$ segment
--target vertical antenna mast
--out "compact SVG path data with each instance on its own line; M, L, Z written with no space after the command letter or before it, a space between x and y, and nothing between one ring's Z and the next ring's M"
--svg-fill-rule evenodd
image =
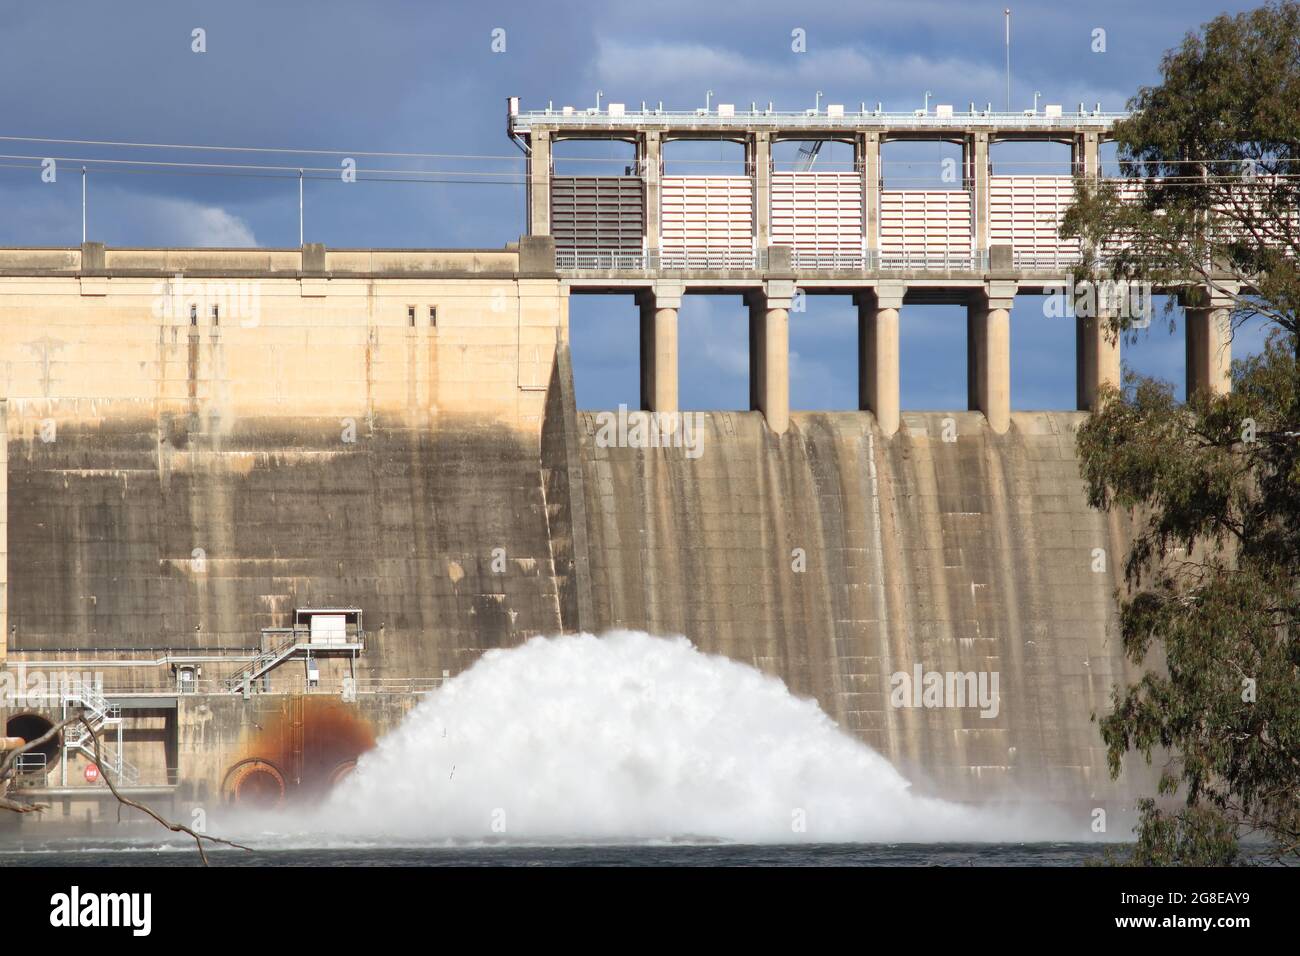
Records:
M1010 113L1011 72L1010 47L1010 32L1011 8L1004 8L1005 28L1005 110Z

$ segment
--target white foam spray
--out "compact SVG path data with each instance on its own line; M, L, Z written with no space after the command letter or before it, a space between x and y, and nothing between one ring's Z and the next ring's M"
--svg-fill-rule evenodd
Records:
M399 728L380 741L322 808L317 826L337 836L414 840L590 841L595 842L704 838L756 843L1028 840L1024 819L914 795L907 782L882 756L842 731L813 701L795 698L781 681L738 662L701 653L684 638L662 638L623 630L607 634L536 638L514 649L491 651L416 707Z

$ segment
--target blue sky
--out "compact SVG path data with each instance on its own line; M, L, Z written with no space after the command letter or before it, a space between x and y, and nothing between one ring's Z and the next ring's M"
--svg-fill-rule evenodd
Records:
M518 94L526 108L573 103L649 101L680 109L720 102L774 102L779 110L811 106L819 89L823 102L882 102L887 110L919 108L928 89L933 103L1003 102L1003 3L926 0L901 2L593 3L288 2L136 0L130 3L0 4L0 136L338 150L335 156L208 153L207 162L337 165L341 157L362 151L416 152L491 159L362 159L361 167L439 170L457 182L402 184L326 179L306 183L305 239L335 246L501 247L524 228L522 188L480 174L518 170L518 153L504 133L505 97ZM1216 13L1255 5L1220 0L1140 5L1112 0L1075 4L1021 1L1013 7L1012 100L1015 109L1039 102L1120 108L1138 86L1155 81L1160 53ZM89 237L115 245L297 245L296 179L95 172L90 181ZM71 245L80 242L79 158L195 159L195 153L134 153L105 147L0 141L0 155L59 158L57 182L42 184L35 160L0 158L0 245ZM736 297L687 297L681 313L683 408L740 408L747 399L745 310ZM856 399L855 313L847 298L814 297L792 320L792 402L796 408L852 408ZM574 301L572 325L579 404L587 408L637 403L636 310L629 297L593 296ZM965 401L964 310L909 306L902 315L903 408L961 408ZM1069 408L1074 402L1074 333L1071 320L1045 318L1039 300L1022 296L1012 316L1013 408ZM1138 370L1182 382L1183 340L1160 319L1124 359ZM908 177L928 175L944 154L905 148L884 157ZM1058 161L1060 154L995 154L994 161ZM791 52L791 30L806 30L807 53ZM206 53L191 51L194 28L206 31ZM1106 52L1092 52L1094 29L1106 30ZM505 30L505 52L492 52L493 30ZM1257 333L1239 338L1237 353L1257 347Z

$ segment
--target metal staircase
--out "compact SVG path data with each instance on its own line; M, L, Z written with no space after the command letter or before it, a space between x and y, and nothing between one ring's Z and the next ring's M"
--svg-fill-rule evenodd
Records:
M302 635L293 634L257 655L254 659L225 681L225 685L228 691L238 693L296 652L302 640Z
M138 769L124 758L122 743L122 719L119 707L111 704L97 687L81 682L73 682L64 688L62 698L63 716L65 720L78 708L99 739L99 754L95 750L95 743L85 725L79 722L68 724L63 731L63 745L65 752L78 751L97 763L101 771L111 773L114 784L133 786L138 785L140 777ZM109 744L103 732L107 729L116 730L116 746Z

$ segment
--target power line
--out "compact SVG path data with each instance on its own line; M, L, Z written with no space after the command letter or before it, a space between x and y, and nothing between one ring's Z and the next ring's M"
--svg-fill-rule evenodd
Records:
M105 168L92 170L98 175L151 175L189 177L208 177L250 179L264 179L282 181L296 181L296 175L243 172L199 171L194 170ZM454 184L500 186L521 186L526 184L526 180L506 181L467 179L467 180L431 177L419 179L405 178L389 178L370 176L358 176L356 182L406 184ZM336 171L334 175L316 175L304 176L307 180L315 182L338 182L339 178ZM18 163L0 163L0 169L18 169L31 171L40 167Z
M296 177L299 172L321 172L339 175L342 170L338 167L280 166L261 164L217 163L202 163L182 161L174 161L73 157L46 157L17 154L0 154L0 159L29 160L41 163L47 160L77 164L99 164L107 166L175 168L227 170L256 170L291 174ZM355 172L395 174L404 175L459 175L489 177L523 176L522 172L498 172L462 170L418 170L356 167Z
M461 169L433 169L297 166L275 164L77 157L71 156L52 157L21 154L0 154L0 160L16 160L21 162L0 162L0 169L42 169L47 161L80 165L98 175L137 175L210 176L256 179L303 179L350 182L342 176L349 171L357 182L521 186L529 181L526 170L500 171ZM1242 174L1243 160L1172 160L1164 164L1135 160L1103 161L1103 168L1194 164L1201 168L1215 164L1232 164L1234 174L1168 175L1158 180L1165 185L1189 184L1212 185L1227 182L1257 181L1262 185L1287 186L1297 175L1256 172L1252 177ZM24 137L0 136L0 141L80 143L86 145L172 149L224 150L254 153L310 153L321 155L331 151L257 147L222 147L132 143L124 141L68 140L40 140ZM1031 174L1035 169L1073 170L1074 162L1061 160L994 161L991 165L1002 170L1024 170ZM881 160L881 175L902 169L912 170L932 166L935 160ZM739 164L736 160L667 159L665 163L684 169ZM558 163L609 163L627 168L626 158L596 157L556 157ZM897 186L930 185L934 178L917 176L899 177L896 173L888 178ZM357 150L357 155L449 158L454 154L386 153ZM466 154L457 159L494 159ZM857 172L856 167L845 163L845 173ZM1123 183L1135 180L1107 177Z
M366 170L364 175L357 175L355 182L391 184L443 184L520 187L527 185L527 176L493 179L457 177L480 177L485 174L469 171L423 172L419 171ZM89 170L100 176L149 175L184 177L254 179L293 181L298 178L296 169L286 169L276 172L259 172L196 168L158 168L94 167L90 160ZM1182 177L1165 177L1158 182L1162 185L1186 185L1201 186L1252 182L1239 176L1186 176ZM894 174L886 177L893 188L936 185L936 176L901 176ZM1300 175L1258 176L1253 181L1265 186L1284 186L1300 184ZM302 178L315 182L341 182L337 170L317 168ZM0 169L35 171L41 168L38 163L0 163ZM1112 182L1145 185L1148 181L1111 178ZM965 191L963 186L951 185L947 191ZM904 166L911 168L923 164L899 163L892 168Z
M195 161L127 159L17 154L0 154L0 159L27 160L36 166L48 160L66 163L108 166L224 170L255 170L295 177L300 171L330 174L322 178L336 178L342 171L341 167L290 166L248 163L200 163ZM526 179L528 174L523 171L438 170L379 167L356 167L354 172L402 176L427 176L446 175ZM1009 168L1072 168L1075 164L1070 160L997 160L993 165ZM681 167L705 165L740 165L740 160L670 159L665 162ZM934 165L937 160L885 160L880 163L882 168L921 167ZM623 160L581 159L561 158L560 162L609 162L627 166ZM1110 161L1101 165L1138 166L1147 164ZM856 171L848 163L834 164L843 172ZM1256 171L1256 178L1274 175ZM1241 167L1238 161L1221 161ZM1186 176L1188 180L1205 178L1200 176ZM1210 178L1229 178L1221 174Z
M327 155L408 158L492 160L522 162L518 154L492 155L456 154L385 151L339 150L312 148L226 146L195 144L141 143L137 142L13 136L0 136L0 141L15 142L114 147L204 151L264 153L301 155Z
M326 155L348 157L364 157L469 160L484 162L523 163L523 158L517 155L463 154L401 151L350 150L317 148L238 146L198 144L164 143L2 135L0 142L46 143L117 148L290 155ZM1115 160L1110 162L1123 166L1159 165L1163 166L1228 164L1238 166L1249 160L1241 159L1169 159L1165 160ZM553 156L556 162L625 165L635 157L607 157ZM274 167L256 164L193 164L211 166L267 168L296 172L299 167ZM666 158L666 161L704 165L729 164L735 161L702 159L676 160ZM1286 158L1276 157L1276 162L1288 162ZM78 159L67 159L74 162L91 161ZM53 157L14 157L44 159ZM1035 165L1049 165L1044 161ZM1270 161L1259 157L1258 161Z

